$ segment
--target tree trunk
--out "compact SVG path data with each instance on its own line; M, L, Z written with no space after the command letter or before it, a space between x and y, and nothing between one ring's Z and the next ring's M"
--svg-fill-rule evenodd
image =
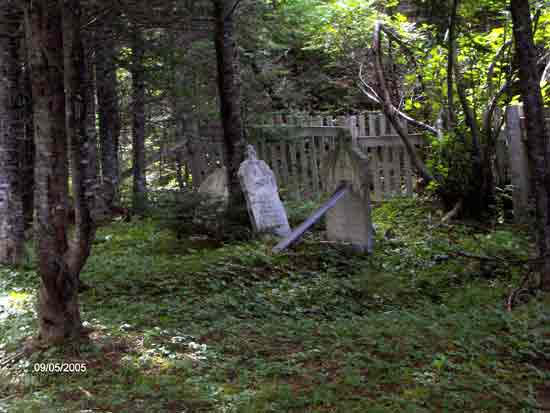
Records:
M458 0L452 0L451 13L449 18L448 41L447 77L447 108L448 112L447 117L447 128L452 129L456 122L453 96L454 92L453 81L453 77L454 71L453 67L455 60L455 32L458 4Z
M545 126L543 101L541 92L537 67L537 53L534 45L529 3L524 0L510 0L511 7L515 45L519 63L520 90L524 107L526 122L528 144L530 156L534 161L534 191L536 202L537 247L539 256L543 258L543 263L541 267L541 276L542 288L546 291L550 291L550 151L548 143L548 135Z
M132 52L132 65L131 70L133 94L133 127L132 131L133 165L133 205L134 213L138 215L144 215L147 205L146 163L145 158L145 86L143 60L144 56L144 41L142 33L136 32L133 37Z
M24 247L24 223L22 197L22 188L18 171L24 132L24 125L19 118L23 111L19 86L20 62L18 54L19 44L19 39L13 36L21 22L21 16L10 16L2 14L0 24L0 67L1 71L0 80L0 264L16 265L22 262Z
M116 49L112 34L105 31L102 35L101 44L97 52L96 63L97 92L101 150L101 165L103 189L103 193L107 207L111 207L119 202L119 194L120 172L118 151L121 126L119 107L115 57L116 57Z
M34 218L34 191L35 187L34 180L35 150L33 119L33 105L32 96L31 77L29 65L27 63L20 81L22 86L24 105L23 111L24 131L24 138L22 144L20 164L20 168L22 191L22 199L25 224L25 231L32 229Z
M96 228L91 215L95 205L95 196L97 189L97 158L96 137L93 131L88 130L91 102L90 88L93 83L91 67L86 64L80 29L81 10L79 0L61 0L63 17L64 72L65 77L66 121L66 131L71 151L72 188L73 192L75 216L75 236L67 255L67 264L72 275L78 280L81 269L89 256Z
M30 58L33 100L36 152L35 185L36 183L35 206L37 216L35 241L38 264L38 270L41 280L38 303L39 331L39 338L47 343L59 342L79 334L82 325L79 310L76 279L69 269L65 259L68 250L67 233L68 190L67 139L65 125L65 102L63 64L63 40L61 10L57 0L34 0L26 5L25 9L27 40Z
M234 12L235 0L213 0L214 6L215 30L215 45L217 61L217 78L224 137L225 162L228 175L230 208L244 206L244 197L237 174L240 164L244 160L246 143L244 138L240 105L240 86L238 68L237 51L234 38Z

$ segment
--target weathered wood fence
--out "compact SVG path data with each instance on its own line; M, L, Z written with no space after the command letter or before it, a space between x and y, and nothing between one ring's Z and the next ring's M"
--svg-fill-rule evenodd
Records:
M296 116L275 115L271 125L265 125L252 128L251 140L257 145L259 157L268 163L274 172L285 197L293 199L318 199L325 191L322 173L327 154L335 148L339 139L345 139L346 133L353 144L358 146L369 156L372 181L372 199L377 202L393 196L412 195L415 185L416 177L411 165L411 161L395 131L381 112L372 112L355 116L346 117ZM415 146L421 147L424 142L421 134L412 132L409 136Z
M512 186L512 195L514 207L514 216L520 222L528 220L529 212L533 208L532 193L532 168L533 166L528 154L525 121L525 117L523 111L523 107L519 105L509 106L506 110L506 126L505 133L502 134L499 146L505 150L497 151L497 156L501 160L497 163L501 165L503 170L498 173L508 178ZM546 121L547 133L550 133L550 108L546 108Z
M274 115L266 124L249 128L249 139L257 148L259 157L268 163L275 173L284 198L297 200L312 199L319 199L326 190L323 174L324 161L330 151L334 150L338 141L346 136L354 145L358 145L370 158L370 170L372 178L372 200L381 201L390 197L412 195L417 178L412 168L410 159L397 135L383 114L379 112L368 112L357 116L296 116ZM189 176L187 180L192 187L198 187L210 172L218 165L222 165L224 161L223 141L221 127L218 123L212 122L196 122L188 126L186 143L179 147L184 169ZM422 135L411 130L409 136L415 146L420 147L424 144Z

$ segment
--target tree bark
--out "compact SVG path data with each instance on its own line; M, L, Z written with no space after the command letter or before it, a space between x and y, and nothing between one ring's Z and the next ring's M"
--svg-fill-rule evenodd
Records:
M32 75L32 83L36 152L36 166L35 175L36 187L35 206L37 218L36 223L36 251L38 262L38 272L41 278L38 303L39 331L39 338L47 343L56 343L77 335L82 330L77 291L77 281L66 262L66 255L68 250L67 233L68 190L67 141L65 122L65 102L63 64L63 39L61 9L57 0L34 0L26 4L25 14L27 37Z
M34 191L35 187L34 178L35 152L33 116L33 105L32 96L31 75L29 65L26 64L20 81L23 94L24 106L23 112L24 130L24 138L22 144L22 152L20 162L20 168L22 191L22 199L25 224L25 231L32 229L34 218ZM28 61L28 55L24 58Z
M18 171L24 133L24 125L22 119L24 104L21 100L19 76L20 78L19 39L13 36L22 22L22 16L3 14L0 18L0 264L15 265L20 264L23 258L24 244L24 223L22 197L22 187Z
M453 82L453 67L455 59L455 33L458 4L459 0L452 0L451 13L449 18L448 41L447 77L447 107L448 112L447 121L449 129L453 128L455 123L454 102L453 95L454 97Z
M536 202L537 247L539 256L543 258L543 263L541 267L541 282L543 290L550 291L550 152L547 132L545 125L543 101L540 86L540 80L537 68L537 53L534 45L529 3L524 0L510 0L511 7L516 54L518 54L520 87L526 121L528 145L530 156L534 161L534 191Z
M95 196L97 189L97 159L96 136L88 127L90 114L88 110L92 107L90 88L93 84L92 73L85 59L80 27L81 15L81 9L79 0L59 0L62 8L63 32L64 60L66 119L66 132L70 145L72 182L75 216L75 235L67 254L67 263L70 272L77 280L81 270L90 254L92 242L95 235L96 228L92 215L95 204Z
M244 198L237 173L240 165L244 159L246 143L244 137L240 104L241 99L237 51L234 38L234 12L239 0L213 0L215 25L215 45L217 61L217 78L224 137L225 163L228 175L229 202L230 208L244 206Z
M119 202L120 169L119 164L119 139L121 127L118 94L118 85L115 60L116 46L112 34L105 31L102 35L101 44L97 52L96 65L97 90L101 151L101 164L103 191L106 204L110 208Z
M132 62L131 73L132 77L133 99L132 143L133 153L133 209L135 214L139 215L143 215L147 207L147 193L146 172L145 149L145 85L143 61L144 55L144 41L143 36L140 32L136 32L133 37L132 50Z

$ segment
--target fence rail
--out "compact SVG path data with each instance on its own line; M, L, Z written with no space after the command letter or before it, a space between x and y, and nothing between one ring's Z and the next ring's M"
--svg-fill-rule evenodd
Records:
M293 116L275 115L270 125L257 126L253 128L252 141L257 145L260 158L264 159L274 171L284 195L290 198L297 199L319 198L325 190L322 172L327 154L335 148L339 139L343 139L346 132L350 136L352 143L361 149L369 156L372 181L372 199L377 202L393 196L413 195L416 179L409 156L406 152L400 139L383 114L379 112L371 112L351 117ZM425 144L421 134L415 133L408 135L415 147L420 147Z

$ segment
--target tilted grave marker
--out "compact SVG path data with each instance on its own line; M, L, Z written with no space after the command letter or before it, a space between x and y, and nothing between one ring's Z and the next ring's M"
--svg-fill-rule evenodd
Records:
M253 145L248 145L247 150L247 158L239 167L238 175L246 200L248 212L252 223L253 229L256 233L270 233L282 237L287 236L290 232L290 228L284 207L279 197L277 183L273 172L263 160L259 160Z
M326 217L327 236L328 240L350 243L353 249L368 253L372 252L374 244L373 229L371 219L370 190L370 178L368 164L368 157L358 148L348 140L341 140L334 151L328 157L326 164L325 177L327 189L332 191L344 184L348 185L350 189L336 204L333 208L328 211Z

